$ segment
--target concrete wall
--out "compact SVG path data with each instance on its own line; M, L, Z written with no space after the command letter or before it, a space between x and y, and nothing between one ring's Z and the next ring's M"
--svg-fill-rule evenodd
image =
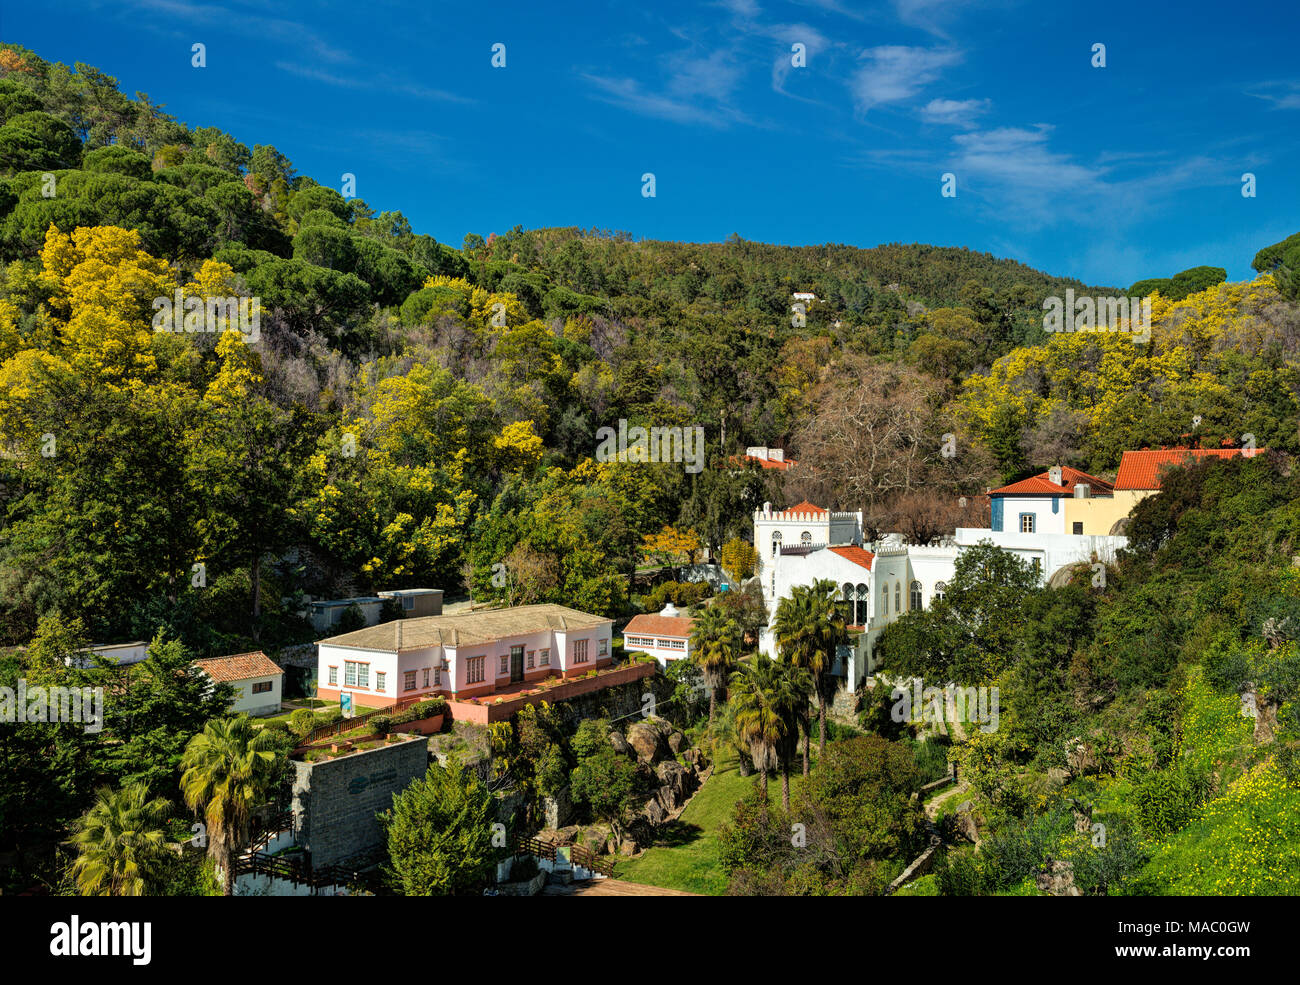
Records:
M311 852L313 867L319 868L383 843L383 835L375 814L392 807L392 797L426 773L428 766L428 738L416 737L402 743L312 763L294 761L295 775L292 808L299 818L298 843Z

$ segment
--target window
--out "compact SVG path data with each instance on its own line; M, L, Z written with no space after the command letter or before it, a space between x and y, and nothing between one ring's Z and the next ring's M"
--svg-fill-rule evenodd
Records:
M344 680L346 686L356 686L357 680L356 662L345 661L344 667L345 671Z
M1025 533L1035 533L1035 514L1029 513L1022 513L1020 516L1020 532Z
M855 624L860 625L867 625L869 621L869 589L867 585L860 583L857 587L856 595L857 599L856 603Z
M921 582L913 580L910 585L909 600L909 605L912 610L921 610L923 607Z
M1080 536L1084 534L1083 523L1075 520L1072 524L1072 531L1073 535Z
M423 687L427 689L430 685L430 668L423 668Z
M535 664L535 658L536 650L528 650L526 657L526 669L533 669Z
M812 542L812 537L811 533L807 531L803 531L800 536L801 545L810 545Z
M585 640L579 640L574 642L574 663L580 663L587 662L588 658L588 645L589 641Z
M414 609L414 597L410 596L402 596L402 606L405 611L410 611Z
M778 556L782 542L782 534L778 531L773 534L772 543L772 557Z
M542 648L540 651L540 666L549 666L550 660L550 652L549 648Z
M499 675L509 674L509 658L506 654L499 657Z
M345 660L344 667L344 676L345 686L369 687L369 664ZM380 688L382 689L382 682Z
M433 678L435 687L441 687L441 668L433 668Z
M946 583L942 582L936 582L932 600L939 600L943 598L946 591Z
M376 690L380 692L384 692L386 688L386 673L382 672L376 672Z
M894 591L894 609L895 613L902 613L901 598L901 582L896 581Z
M598 640L598 648L597 657L604 657L608 655L609 640L605 639Z
M485 655L467 659L467 683L479 683L485 681Z
M417 685L416 682L417 676L416 671L413 670L404 672L404 691L411 691L415 690Z
M331 686L337 686L338 680L338 666L328 666L328 684Z
M883 584L881 585L881 615L887 615L889 611L888 600L888 586Z
M252 693L254 694L271 692L272 688L272 682L268 681L264 682L254 682L252 686Z

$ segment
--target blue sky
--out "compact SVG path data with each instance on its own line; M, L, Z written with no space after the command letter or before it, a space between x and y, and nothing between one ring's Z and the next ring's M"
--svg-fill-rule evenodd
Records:
M357 194L377 209L401 209L417 229L458 247L466 233L557 225L622 229L644 238L716 242L734 231L748 239L789 244L918 242L971 247L1109 287L1203 263L1226 267L1231 279L1247 278L1255 250L1300 230L1300 6L1201 3L909 0L867 4L835 0L559 5L541 3L245 2L209 4L183 0L119 0L109 3L6 4L0 38L25 44L49 60L90 62L118 78L126 92L145 91L187 124L220 126L248 145L274 143L305 174L338 188L343 172L357 175ZM193 42L207 45L207 68L190 67ZM1243 171L1257 175L1257 197L1241 196ZM944 172L956 175L957 198L939 195ZM506 44L506 68L491 67L492 44ZM656 198L641 196L641 175L656 175ZM1091 67L1093 44L1106 44L1106 68ZM805 45L806 66L790 64L794 43Z

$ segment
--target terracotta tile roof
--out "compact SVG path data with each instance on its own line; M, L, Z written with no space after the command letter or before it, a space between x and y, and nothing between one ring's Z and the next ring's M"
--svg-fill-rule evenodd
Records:
M782 512L789 513L808 513L825 515L828 511L805 500L789 508Z
M1118 490L1158 490L1160 486L1159 474L1163 468L1209 457L1225 459L1242 454L1244 450L1239 448L1193 449L1185 448L1127 451L1123 453L1114 488Z
M785 471L798 463L796 459L788 459L781 461L766 459L757 456L743 455L738 455L731 458L733 464L744 464L750 462L755 462L763 469Z
M1050 480L1050 470L997 489L990 490L990 494L1017 494L1072 495L1075 484L1085 484L1091 486L1094 494L1110 495L1115 487L1107 481L1070 467L1062 467L1062 483L1058 485Z
M611 619L555 604L538 604L475 612L394 620L319 641L318 645L325 644L391 652L399 652L438 646L477 646L502 639L547 631L583 631L612 623Z
M868 551L858 546L831 546L829 550L853 563L870 570L875 556Z
M196 665L216 682L233 682L281 674L283 670L260 650L248 653L195 660Z
M692 617L674 617L655 614L641 614L634 617L624 629L624 635L637 635L686 639L690 636L694 621Z

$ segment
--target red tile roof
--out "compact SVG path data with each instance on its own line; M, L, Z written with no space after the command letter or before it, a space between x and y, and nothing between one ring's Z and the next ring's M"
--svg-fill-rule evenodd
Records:
M825 515L828 511L805 500L793 506L786 509L784 513L808 513Z
M1085 484L1092 487L1094 494L1110 495L1115 487L1107 481L1070 467L1062 467L1062 483L1058 485L1050 480L1050 470L997 489L990 490L989 494L1072 495L1075 484Z
M624 636L637 635L686 639L690 636L694 620L690 617L674 617L655 614L642 614L634 617L624 629Z
M1224 459L1242 454L1245 449L1235 448L1194 449L1186 448L1127 451L1123 453L1114 488L1118 490L1160 490L1159 473L1166 467L1209 457Z
M738 463L751 461L757 463L762 469L772 469L784 471L797 464L797 460L793 459L788 459L781 461L761 458L757 456L745 455L733 457L733 461Z
M233 682L281 674L283 670L260 650L242 654L200 659L195 661L196 665L216 682Z
M829 550L853 563L870 570L875 556L861 547L853 546L831 546Z

